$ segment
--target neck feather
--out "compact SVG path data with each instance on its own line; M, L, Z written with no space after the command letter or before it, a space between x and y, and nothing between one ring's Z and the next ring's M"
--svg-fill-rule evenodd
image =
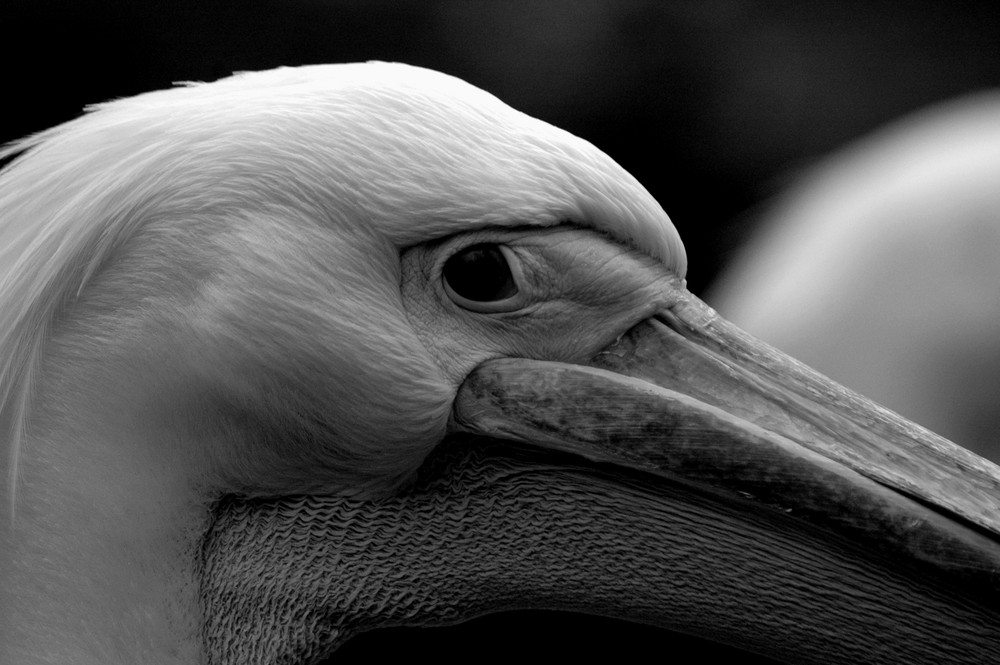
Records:
M0 663L99 663L198 663L199 659L197 564L200 536L207 527L209 513L195 483L167 433L135 426L127 417L77 417L65 406L75 401L65 396L36 404L37 413L20 455L16 513L3 515L0 537Z

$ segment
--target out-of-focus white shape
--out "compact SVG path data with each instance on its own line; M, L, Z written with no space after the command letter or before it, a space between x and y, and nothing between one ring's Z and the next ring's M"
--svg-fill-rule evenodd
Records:
M903 119L863 139L821 162L771 208L760 233L718 282L707 300L738 325L843 383L984 456L1000 461L1000 92L988 92L946 103Z

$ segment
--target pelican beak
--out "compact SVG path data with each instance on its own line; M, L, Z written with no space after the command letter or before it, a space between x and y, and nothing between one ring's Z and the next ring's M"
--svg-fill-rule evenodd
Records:
M518 359L490 360L468 377L456 401L454 423L469 432L553 449L614 471L623 486L641 476L661 499L671 488L712 505L715 537L741 542L734 534L760 518L768 525L756 537L769 542L765 556L773 557L762 570L754 560L760 553L747 544L744 559L731 551L717 555L746 575L765 579L764 589L742 594L746 583L715 570L708 556L699 557L690 584L705 583L698 573L722 578L707 583L714 592L739 596L727 620L754 626L758 633L701 625L696 621L653 611L630 618L701 634L789 662L1000 663L1000 472L996 466L856 394L741 331L680 286L676 304L637 325L584 366ZM704 547L704 531L696 545L663 537L657 529L678 529L649 521L645 538L633 542L633 556L641 557L645 547ZM792 650L775 645L797 632L802 636ZM784 612L798 614L794 628L774 617ZM733 514L743 523L733 532L721 527ZM678 588L672 585L660 602L677 602ZM635 593L637 607L649 601L647 593ZM770 633L776 622L786 634ZM646 504L634 500L625 509Z
M383 499L308 497L263 501L228 501L216 508L214 526L204 540L202 578L207 662L317 662L359 632L382 627L447 625L503 609L556 609L604 615L666 627L794 663L1000 663L1000 474L996 467L834 383L730 325L678 284L674 304L639 324L584 365L511 358L486 361L468 376L455 397L451 436L428 458L410 489Z
M639 324L593 358L589 366L517 359L493 360L482 365L466 380L455 404L455 422L462 428L481 435L523 441L708 489L810 523L858 543L923 564L994 591L1000 591L1000 470L993 464L854 393L740 330L684 289L674 306Z

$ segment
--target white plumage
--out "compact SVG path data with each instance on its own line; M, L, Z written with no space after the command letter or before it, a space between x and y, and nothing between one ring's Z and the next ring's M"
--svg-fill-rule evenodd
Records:
M190 624L191 573L180 563L205 519L206 505L221 493L384 492L409 476L444 432L455 388L476 358L455 369L435 358L414 330L399 291L401 249L458 232L514 226L548 226L568 222L606 231L684 272L684 249L664 212L636 181L587 142L511 109L495 98L450 76L402 65L375 63L274 70L151 93L94 107L83 117L15 144L5 154L25 152L0 179L0 382L5 426L7 534L3 540L3 643L7 661L26 650L57 662L66 648L84 662L132 661L134 649L156 652L177 641L189 655L197 632ZM145 644L106 643L113 624ZM186 596L177 608L162 601Z

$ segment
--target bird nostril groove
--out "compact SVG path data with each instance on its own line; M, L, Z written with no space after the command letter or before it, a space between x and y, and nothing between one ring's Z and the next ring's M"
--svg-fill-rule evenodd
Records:
M661 323L671 330L682 335L685 331L685 327L678 316L669 307L659 311L650 318L653 320Z

